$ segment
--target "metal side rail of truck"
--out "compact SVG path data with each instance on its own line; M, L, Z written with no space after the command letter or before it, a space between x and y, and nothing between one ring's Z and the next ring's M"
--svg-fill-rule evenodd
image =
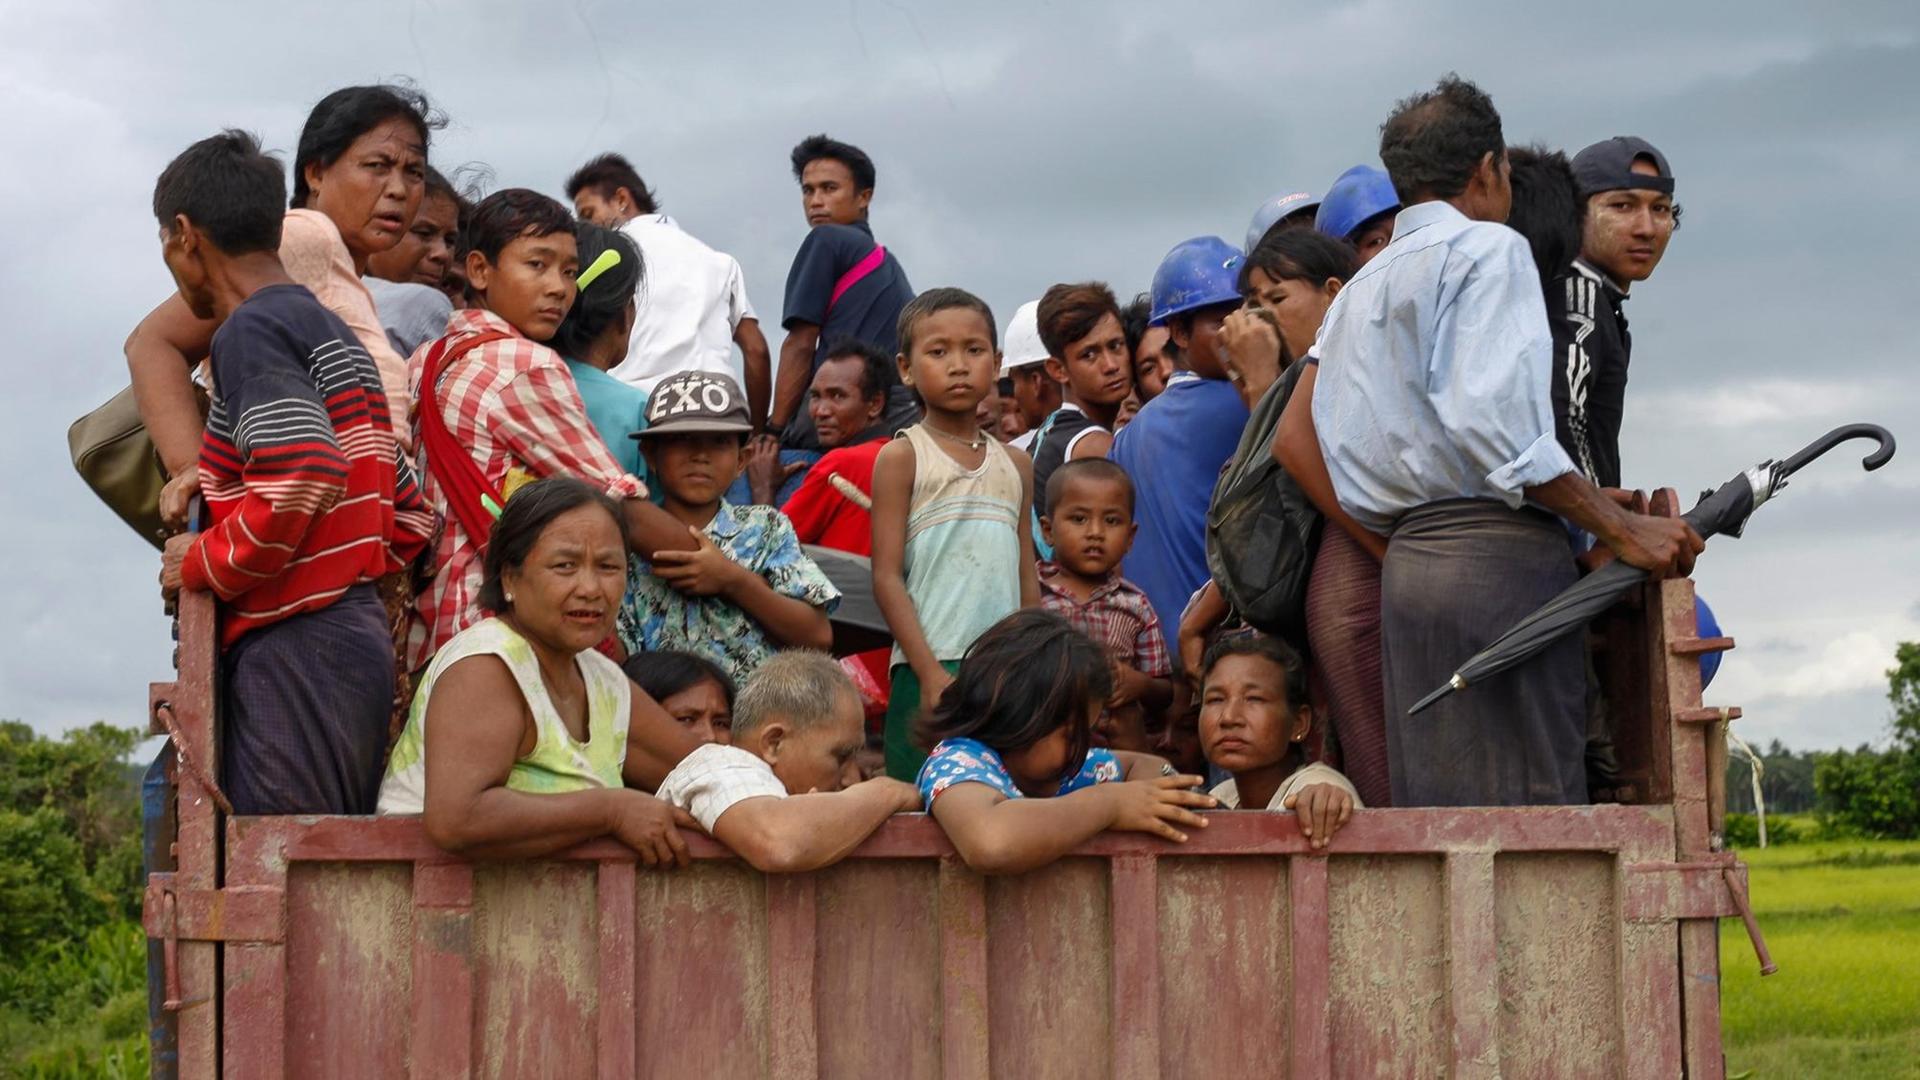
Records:
M680 872L642 870L623 845L597 840L542 861L471 863L434 847L415 818L230 817L219 792L214 606L204 593L183 595L177 680L152 686L150 714L176 746L160 849L174 858L147 882L144 925L154 942L155 1073L190 1078L373 1077L1008 1078L1127 1077L1723 1077L1717 919L1744 914L1763 967L1769 966L1745 898L1745 869L1721 843L1726 723L1738 710L1702 707L1698 657L1734 643L1697 637L1691 581L1649 583L1601 620L1596 649L1622 773L1606 802L1577 807L1360 810L1324 854L1310 853L1291 814L1220 812L1184 846L1133 835L1103 835L1043 871L992 879L971 873L927 816L899 815L838 866L812 873L763 876L702 835L688 837L696 862Z

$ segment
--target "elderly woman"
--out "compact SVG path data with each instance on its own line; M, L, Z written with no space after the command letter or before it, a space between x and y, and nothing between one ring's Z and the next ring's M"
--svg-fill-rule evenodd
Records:
M537 857L609 833L634 848L646 866L684 864L688 853L674 826L691 821L639 787L654 789L699 741L593 647L610 636L626 582L627 547L619 505L591 484L568 476L528 483L510 498L487 546L478 603L492 614L453 636L427 669L381 786L377 808L384 814L423 813L428 836L448 851L476 857Z

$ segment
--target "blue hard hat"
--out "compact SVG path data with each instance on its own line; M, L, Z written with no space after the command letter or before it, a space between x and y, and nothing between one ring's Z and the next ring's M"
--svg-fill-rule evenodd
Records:
M1696 636L1703 639L1722 636L1722 630L1713 612L1703 597L1696 594L1695 598L1696 620ZM1701 653L1699 659L1702 691L1711 683L1721 663L1722 654L1718 652Z
M1310 211L1320 202L1311 192L1295 190L1277 194L1266 201L1256 210L1248 229L1245 250L1250 253L1271 227L1283 218L1302 211Z
M1240 250L1218 236L1203 236L1181 242L1167 253L1153 275L1149 325L1160 326L1169 316L1225 302L1239 302L1238 277L1244 258Z
M1347 239L1364 223L1375 216L1399 208L1399 198L1387 173L1378 167L1361 164L1348 169L1335 181L1320 204L1315 218L1315 227L1320 232L1338 239Z

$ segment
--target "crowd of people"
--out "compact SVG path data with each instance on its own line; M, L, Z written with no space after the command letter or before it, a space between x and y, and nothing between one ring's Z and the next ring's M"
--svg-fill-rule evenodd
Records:
M153 203L175 291L131 333L126 351L142 418L166 471L162 590L209 590L221 601L222 781L237 813L420 814L435 843L475 857L532 857L612 834L654 866L686 862L682 828L703 830L764 871L814 869L844 856L896 812L928 811L976 870L1008 873L1044 864L1105 829L1183 840L1216 808L1293 812L1316 850L1360 807L1584 803L1609 775L1606 707L1579 636L1410 720L1407 707L1511 623L1605 560L1687 574L1702 540L1620 489L1630 287L1652 274L1680 220L1667 158L1645 140L1616 136L1574 154L1508 145L1488 95L1451 75L1399 103L1380 129L1379 161L1348 168L1320 195L1290 188L1256 210L1242 246L1208 235L1175 243L1136 298L1098 281L1057 283L1002 323L979 296L955 286L917 291L870 223L877 167L858 147L817 134L798 143L789 162L809 228L787 278L777 355L763 333L738 262L682 229L625 157L602 154L565 179L570 206L530 188L463 193L429 164L439 117L414 88L353 86L323 97L299 134L290 199L282 165L245 132L226 130L187 147L158 178ZM862 556L892 645L834 657L840 589L810 551ZM184 530L196 497L207 523Z

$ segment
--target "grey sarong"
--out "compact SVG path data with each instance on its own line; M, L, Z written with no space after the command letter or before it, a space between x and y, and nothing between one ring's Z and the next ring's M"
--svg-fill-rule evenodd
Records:
M1450 678L1459 664L1574 581L1576 572L1565 528L1545 512L1478 500L1450 500L1426 505L1404 515L1396 525L1382 569L1382 668L1393 801L1396 807L1567 804L1587 802L1583 757L1586 741L1584 646L1580 635L1571 635L1525 663L1454 694L1416 717L1405 715L1412 703Z

